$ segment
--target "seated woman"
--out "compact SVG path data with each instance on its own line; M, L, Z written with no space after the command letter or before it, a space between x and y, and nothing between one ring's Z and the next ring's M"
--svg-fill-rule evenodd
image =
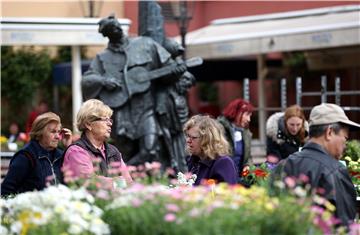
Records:
M105 142L110 136L112 124L112 120L111 117L113 112L109 106L105 105L101 100L91 99L83 103L77 115L77 127L82 133L81 138L68 147L65 153L63 166L64 170L70 172L74 177L87 178L93 175L98 175L99 178L111 183L113 182L113 178L108 177L108 170L111 164L115 162L119 163L120 170L127 183L131 183L132 179L122 158L121 154L115 146ZM96 161L100 162L98 172L94 164L95 160Z
M225 182L231 184L236 184L237 180L237 176L235 166L233 160L229 157L230 153L230 148L229 144L224 136L224 128L216 120L209 117L210 116L195 115L186 122L183 129L186 137L186 149L190 156L186 158L188 169L191 173L198 175L194 185L199 185L205 180L212 179L219 183L220 182Z
M291 154L297 151L305 144L306 138L308 134L308 123L305 119L304 113L301 107L297 105L294 105L287 108L284 112L276 113L269 117L266 124L267 148L267 162L274 164L283 159L287 158Z
M71 144L72 138L71 130L61 127L61 121L59 116L52 112L48 112L36 117L33 123L30 132L31 141L21 149L12 157L7 174L1 185L1 195L3 196L36 190L42 190L49 184L57 184L62 182L61 166L63 159L62 157L63 151L57 147L59 142L61 139L65 147Z

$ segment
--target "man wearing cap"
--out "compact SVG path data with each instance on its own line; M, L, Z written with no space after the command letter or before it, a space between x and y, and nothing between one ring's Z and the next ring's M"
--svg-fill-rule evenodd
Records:
M304 146L301 151L290 155L289 158L282 160L272 173L271 180L272 184L276 180L282 179L283 180L287 177L298 177L303 175L307 176L312 189L318 191L336 207L335 216L341 220L341 224L347 226L354 221L356 214L356 192L346 167L338 161L342 156L349 133L349 131L356 130L360 130L360 125L349 120L342 108L337 105L328 103L324 103L314 107L311 111L309 121L309 140Z

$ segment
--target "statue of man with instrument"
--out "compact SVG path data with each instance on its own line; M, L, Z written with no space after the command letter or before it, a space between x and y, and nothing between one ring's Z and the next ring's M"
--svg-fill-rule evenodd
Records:
M158 138L160 131L157 119L155 115L155 97L154 92L157 83L162 83L175 84L186 70L186 65L174 61L168 51L149 37L143 37L129 38L124 35L120 24L113 14L99 21L99 32L104 36L109 38L109 43L106 49L98 54L91 64L89 69L84 75L82 81L82 91L85 100L92 98L98 98L111 107L114 111L113 121L115 126L112 130L112 136L128 164L139 164L148 161L158 160L159 154L159 147Z

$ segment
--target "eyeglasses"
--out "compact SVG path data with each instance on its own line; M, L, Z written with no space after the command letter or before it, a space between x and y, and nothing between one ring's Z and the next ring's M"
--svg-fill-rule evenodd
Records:
M101 117L97 118L93 121L101 121L106 122L112 124L113 122L114 121L110 118L108 117Z
M189 140L193 141L197 139L201 137L199 136L192 136L186 133L185 135L186 139L191 139Z

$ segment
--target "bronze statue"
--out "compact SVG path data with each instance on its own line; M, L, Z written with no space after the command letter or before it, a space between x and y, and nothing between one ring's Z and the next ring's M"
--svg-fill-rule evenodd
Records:
M125 161L129 164L139 164L149 161L161 161L165 167L170 166L179 170L184 170L183 164L177 163L183 161L184 156L175 156L176 152L172 147L172 140L167 133L175 132L182 133L181 128L172 129L172 123L163 123L159 107L163 105L168 106L171 98L170 90L174 90L179 97L181 92L176 91L176 87L180 87L184 82L189 88L189 75L185 75L187 65L181 60L176 59L162 46L149 37L143 37L129 38L124 35L120 24L114 16L110 15L99 22L99 32L109 39L108 47L97 55L84 75L82 81L82 89L85 100L92 98L98 98L111 107L114 111L114 126L112 136L116 145L124 155ZM172 110L176 118L185 119L184 117L180 118L174 102ZM190 87L194 82L191 77ZM195 64L202 63L196 60ZM161 95L164 91L166 95Z

